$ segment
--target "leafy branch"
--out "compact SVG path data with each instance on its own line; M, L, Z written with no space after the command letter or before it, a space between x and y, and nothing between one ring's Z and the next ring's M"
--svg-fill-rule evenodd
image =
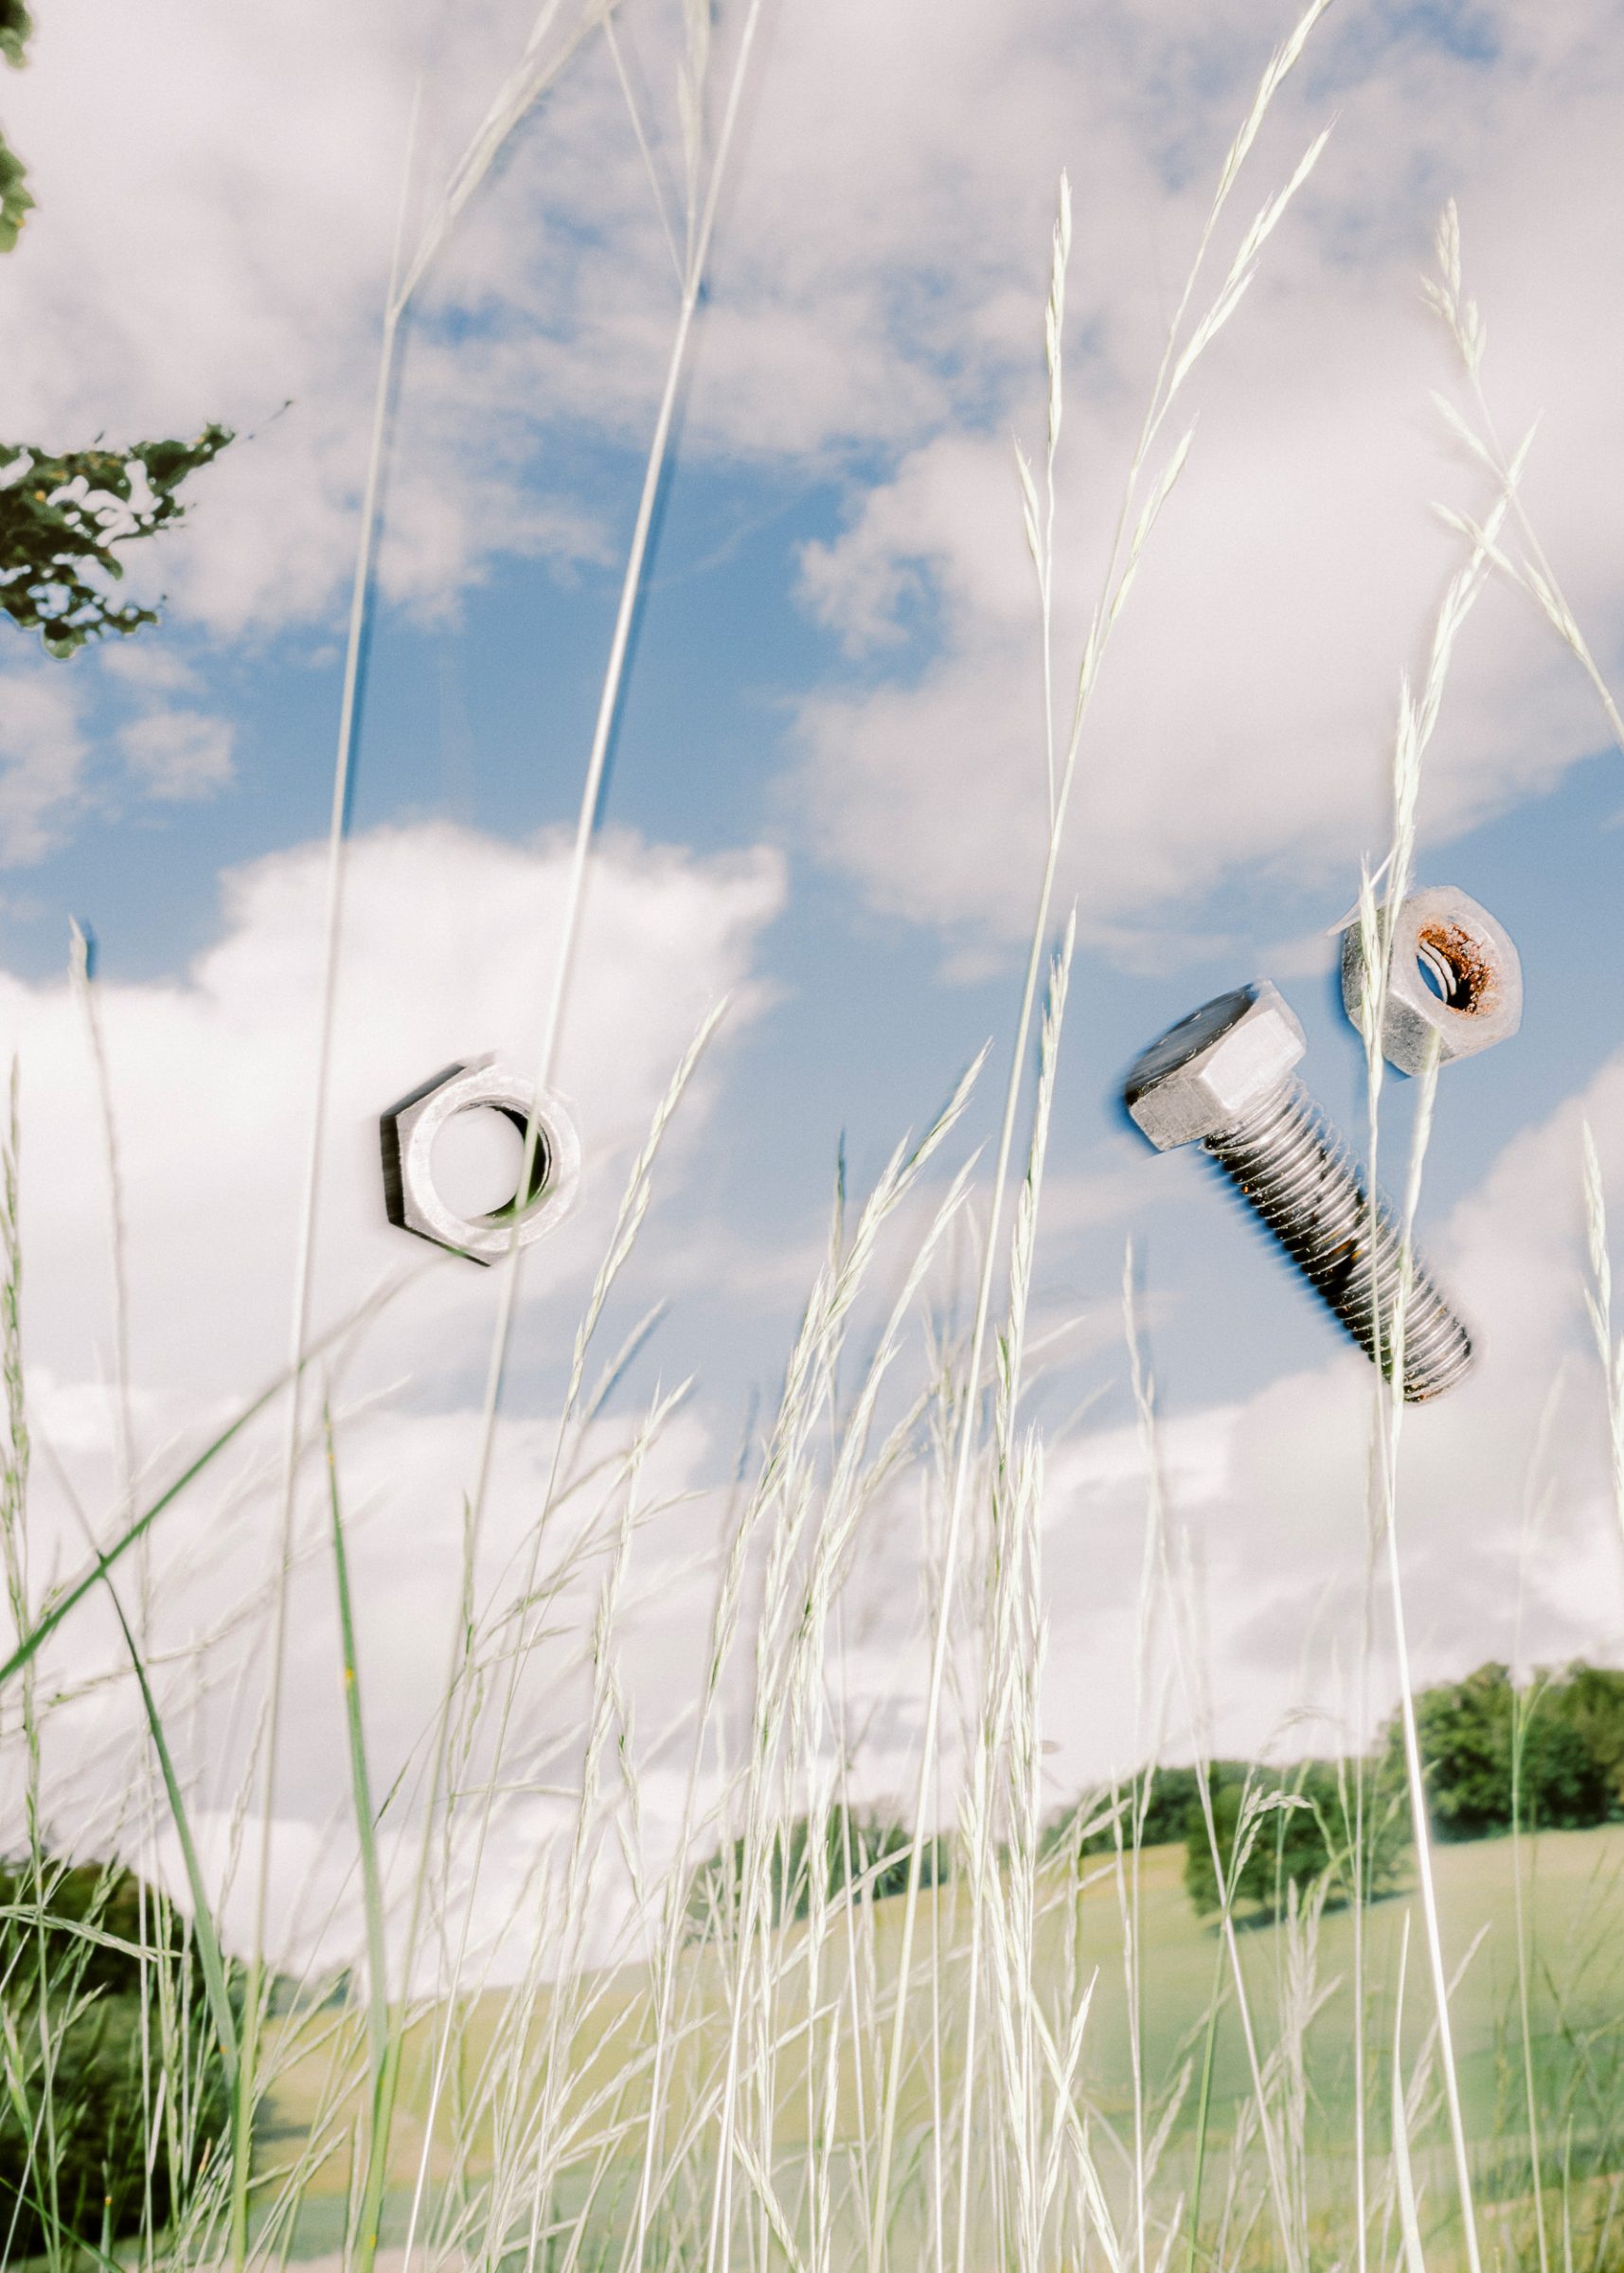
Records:
M13 248L26 218L34 202L25 185L26 170L0 132L0 253ZM23 0L0 0L0 55L13 69L22 67L26 60L26 45L34 27Z
M0 606L23 630L38 630L49 653L66 657L93 637L112 632L125 635L157 620L156 611L134 603L117 604L93 575L120 579L123 567L113 547L152 535L181 517L186 510L176 492L188 475L211 461L233 439L230 430L211 421L193 440L163 439L137 442L123 451L96 447L54 456L31 444L0 444Z
M105 585L124 572L114 547L154 534L185 513L177 492L187 476L213 459L234 438L228 429L210 421L195 438L140 441L122 451L97 446L56 456L32 443L0 444L0 606L23 631L39 631L47 653L62 658L107 632L128 635L157 620L157 611L133 603L116 604ZM26 169L0 131L0 254L13 249L34 200L26 186ZM34 26L24 0L0 0L0 58L12 68L23 67Z

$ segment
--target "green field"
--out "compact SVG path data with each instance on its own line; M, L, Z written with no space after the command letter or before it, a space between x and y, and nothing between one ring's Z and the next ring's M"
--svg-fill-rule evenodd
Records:
M1531 2068L1544 2166L1559 2194L1566 2162L1576 2262L1591 2263L1614 2192L1593 2175L1624 2167L1624 1828L1540 1835L1522 1843ZM1183 1849L1164 1846L1138 1858L1139 2028L1147 2129L1151 2132L1186 2080L1167 2134L1160 2188L1192 2176L1202 2055L1216 1988L1207 2186L1222 2192L1227 2155L1255 2094L1222 1935L1195 1913L1182 1888ZM1457 2062L1487 2232L1526 2220L1530 2185L1512 1842L1502 1838L1437 1850L1437 1875L1445 1957L1453 1971L1473 1950L1452 2000ZM1352 2188L1356 1950L1353 1914L1328 1911L1312 1931L1288 1922L1240 1924L1235 1938L1260 2058L1284 2046L1287 2068L1269 2084L1280 2108L1300 2089L1303 2178L1312 2203L1330 2203ZM1060 1872L1043 1877L1032 1978L1060 2002L1066 1978L1094 1983L1077 2089L1103 2175L1127 2182L1133 2157L1134 2098L1124 1919L1134 1911L1130 1856L1121 1885L1113 1860L1094 1858L1075 1910ZM634 1966L594 1978L591 2010L554 2056L566 2072L564 2125L578 2112L596 2140L612 2107L623 2145L597 2179L607 2231L620 2185L636 2167L651 1994L650 1974ZM476 2195L496 2157L493 2120L467 2122L493 2068L544 2058L553 2013L544 1995L519 2032L509 1999L491 1993L462 2010L431 2164L436 2189ZM901 2103L901 2131L929 2154L932 2104L951 2096L960 2063L970 1904L960 1884L923 1894L911 2032L918 2050ZM1401 1943L1410 1924L1403 2052L1407 2080L1421 2057L1431 2015L1417 1902L1399 1894L1365 1912L1363 1960L1372 2191L1380 2190L1388 2163L1391 2062ZM277 2077L261 2134L266 2172L326 2122L347 2142L362 2135L344 2078L357 2067L359 2018L328 2013L278 2023ZM677 2001L683 2019L682 2078L667 2116L671 2133L726 2056L732 1954L705 1948L684 1953ZM424 2016L409 2034L384 2233L401 2229L422 2147L434 2016ZM804 2052L783 2047L772 2073L775 2169L806 2165L812 2098ZM881 2078L883 2030L846 2038L835 2102L835 2157L860 2140ZM295 2246L313 2255L338 2246L350 2175L346 2152L334 2151L307 2183ZM1441 2122L1432 2104L1422 2106L1412 2144L1423 2223L1432 2198L1443 2237L1454 2216ZM903 1905L870 1905L855 1951L883 2013ZM812 1996L838 2007L851 1987L840 1933L825 1946ZM807 1929L794 1926L776 1938L774 1971L787 2003L799 1978ZM576 2192L565 2163L558 2200Z

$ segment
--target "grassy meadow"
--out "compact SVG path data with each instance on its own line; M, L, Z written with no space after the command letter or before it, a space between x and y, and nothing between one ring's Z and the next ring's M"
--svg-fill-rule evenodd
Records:
M1534 2256L1530 2071L1553 2238L1576 2264L1606 2266L1624 2247L1624 1826L1444 1847L1437 1856L1437 1905L1448 1947L1470 1955L1452 2001L1457 2070L1492 2262L1514 2264ZM1213 2224L1243 2225L1232 2180L1256 2151L1252 2074L1229 1990L1222 1926L1198 1916L1184 1888L1185 1848L1167 1845L1072 1868L1052 1864L1042 1876L1033 1977L1058 2003L1068 1975L1091 1985L1085 2048L1075 2077L1106 2191L1131 2227L1137 2064L1158 2149L1158 2186L1190 2189L1202 2129L1198 2068L1216 2011L1205 2141ZM1253 2023L1271 2046L1290 2044L1303 2112L1292 2145L1312 2240L1333 2247L1352 2181L1356 1982L1363 1978L1370 2098L1389 2098L1403 1948L1421 1927L1414 1891L1371 1905L1357 1951L1354 1916L1345 1906L1304 1919L1253 1917L1237 1936ZM384 2222L385 2246L407 2231L419 2168L426 2166L445 2229L479 2216L500 2146L489 2082L513 2055L514 1997L495 1989L463 2003L449 2030L455 2081L429 2126L441 2013L423 2013L407 2031ZM320 2137L331 2145L305 2177L291 2240L295 2257L327 2257L342 2249L360 2120L359 2012L327 2009L274 2022L258 2153L265 2184ZM555 1991L535 1996L520 2026L526 2067L551 2057L563 2070L562 2123L640 2139L650 2120L650 2023L658 1999L649 1967L632 1965L594 1981L566 2038L553 2034ZM771 2173L780 2201L799 2219L823 2156L850 2184L878 2096L871 2045L848 2035L825 2092L804 2040L785 2042L774 2065ZM932 1964L911 2003L913 2055L900 2107L900 2130L919 2154L962 2079L971 1924L962 1885L950 1882L920 1896ZM665 2124L673 2143L725 2066L737 1950L706 1943L684 1952L676 1998L684 2042ZM640 2166L636 2154L596 2155L557 2172L551 2247L587 2265L617 2263ZM895 1899L862 1905L857 1937L820 1970L822 1996L849 2010L894 1985L903 1906ZM1414 2149L1419 2217L1433 2263L1456 2263L1461 2249L1446 2154L1438 2141ZM774 1960L789 1988L809 1960L809 1926L780 1928ZM1423 2058L1430 2016L1412 1995L1400 2039L1406 2065ZM1274 2263L1269 2238L1253 2232L1238 2262ZM1520 2004L1519 1933L1528 1979L1527 2063ZM861 2222L848 2201L841 2224L854 2250ZM1131 1951L1137 1942L1138 2016L1133 2023Z

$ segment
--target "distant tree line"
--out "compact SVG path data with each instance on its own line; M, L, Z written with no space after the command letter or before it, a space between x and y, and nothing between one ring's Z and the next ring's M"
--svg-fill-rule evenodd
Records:
M1398 1888L1407 1868L1413 1839L1401 1724L1395 1714L1365 1762L1312 1760L1276 1768L1238 1760L1212 1761L1204 1772L1193 1765L1158 1765L1150 1777L1086 1793L1049 1819L1041 1837L1045 1857L1184 1843L1186 1887L1199 1911L1231 1905L1273 1917L1323 1880L1330 1903L1377 1899ZM1518 1687L1507 1667L1495 1662L1417 1693L1415 1708L1432 1831L1440 1841L1469 1840L1521 1829L1579 1829L1624 1817L1624 1672L1576 1662ZM807 1917L814 1884L829 1902L846 1893L879 1901L905 1890L911 1848L908 1827L883 1813L834 1806L824 1820L820 1864L805 1815L781 1824L758 1862L762 1923L773 1926ZM698 1865L689 1883L686 1918L690 1940L709 1940L741 1917L746 1842L738 1837ZM952 1873L952 1841L939 1835L925 1842L920 1884L937 1885Z
M1044 1842L1051 1855L1074 1844L1080 1856L1170 1843L1186 1846L1184 1883L1198 1911L1251 1907L1274 1917L1323 1879L1330 1903L1375 1899L1393 1890L1401 1877L1411 1842L1403 1782L1367 1769L1361 1790L1354 1762L1306 1761L1280 1769L1238 1760L1222 1760L1200 1769L1191 1765L1157 1766L1146 1787L1138 1778L1115 1790L1092 1793L1048 1824Z
M909 1827L881 1812L835 1803L824 1818L821 1841L813 1834L804 1814L776 1826L758 1855L756 1873L760 1882L760 1923L772 1927L808 1917L815 1884L825 1903L849 1893L855 1899L880 1900L905 1891L913 1842ZM732 1929L744 1912L747 1840L740 1835L698 1865L690 1879L686 1906L686 1928L689 1941L712 1940ZM926 1839L920 1864L920 1884L930 1888L949 1874L950 1841L940 1836Z
M1239 1761L1215 1761L1205 1769L1207 1807L1202 1805L1202 1772L1190 1765L1158 1766L1150 1781L1089 1794L1052 1821L1044 1835L1050 1852L1075 1839L1080 1852L1099 1853L1123 1845L1185 1843L1187 1887L1199 1910L1219 1908L1226 1887L1231 1900L1276 1915L1297 1889L1328 1878L1330 1900L1350 1901L1356 1882L1366 1900L1392 1891L1402 1874L1412 1840L1401 1721L1393 1715L1360 1777L1355 1761L1310 1761L1276 1769ZM1433 1835L1442 1841L1471 1840L1521 1829L1580 1829L1624 1817L1624 1673L1579 1662L1538 1674L1520 1689L1504 1664L1488 1662L1460 1680L1434 1685L1415 1696L1417 1730Z
M1488 1662L1458 1682L1438 1685L1417 1694L1418 1733L1434 1831L1441 1839L1465 1840L1504 1833L1515 1822L1527 1829L1585 1829L1624 1816L1624 1672L1578 1662L1555 1672L1543 1671L1519 1690L1505 1664ZM1395 1722L1386 1730L1388 1756L1402 1767L1401 1734Z

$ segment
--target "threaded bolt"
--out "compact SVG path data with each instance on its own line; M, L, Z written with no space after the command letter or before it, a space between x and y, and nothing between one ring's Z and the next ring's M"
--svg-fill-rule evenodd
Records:
M1374 1209L1352 1154L1293 1071L1306 1046L1300 1025L1272 984L1263 982L1214 999L1142 1052L1124 1082L1123 1100L1135 1123L1160 1151L1199 1141L1354 1341L1391 1376L1393 1329L1402 1274L1402 1240L1399 1218L1379 1193ZM1407 1402L1423 1402L1454 1387L1471 1366L1472 1351L1468 1333L1412 1253L1405 1308L1402 1394Z

